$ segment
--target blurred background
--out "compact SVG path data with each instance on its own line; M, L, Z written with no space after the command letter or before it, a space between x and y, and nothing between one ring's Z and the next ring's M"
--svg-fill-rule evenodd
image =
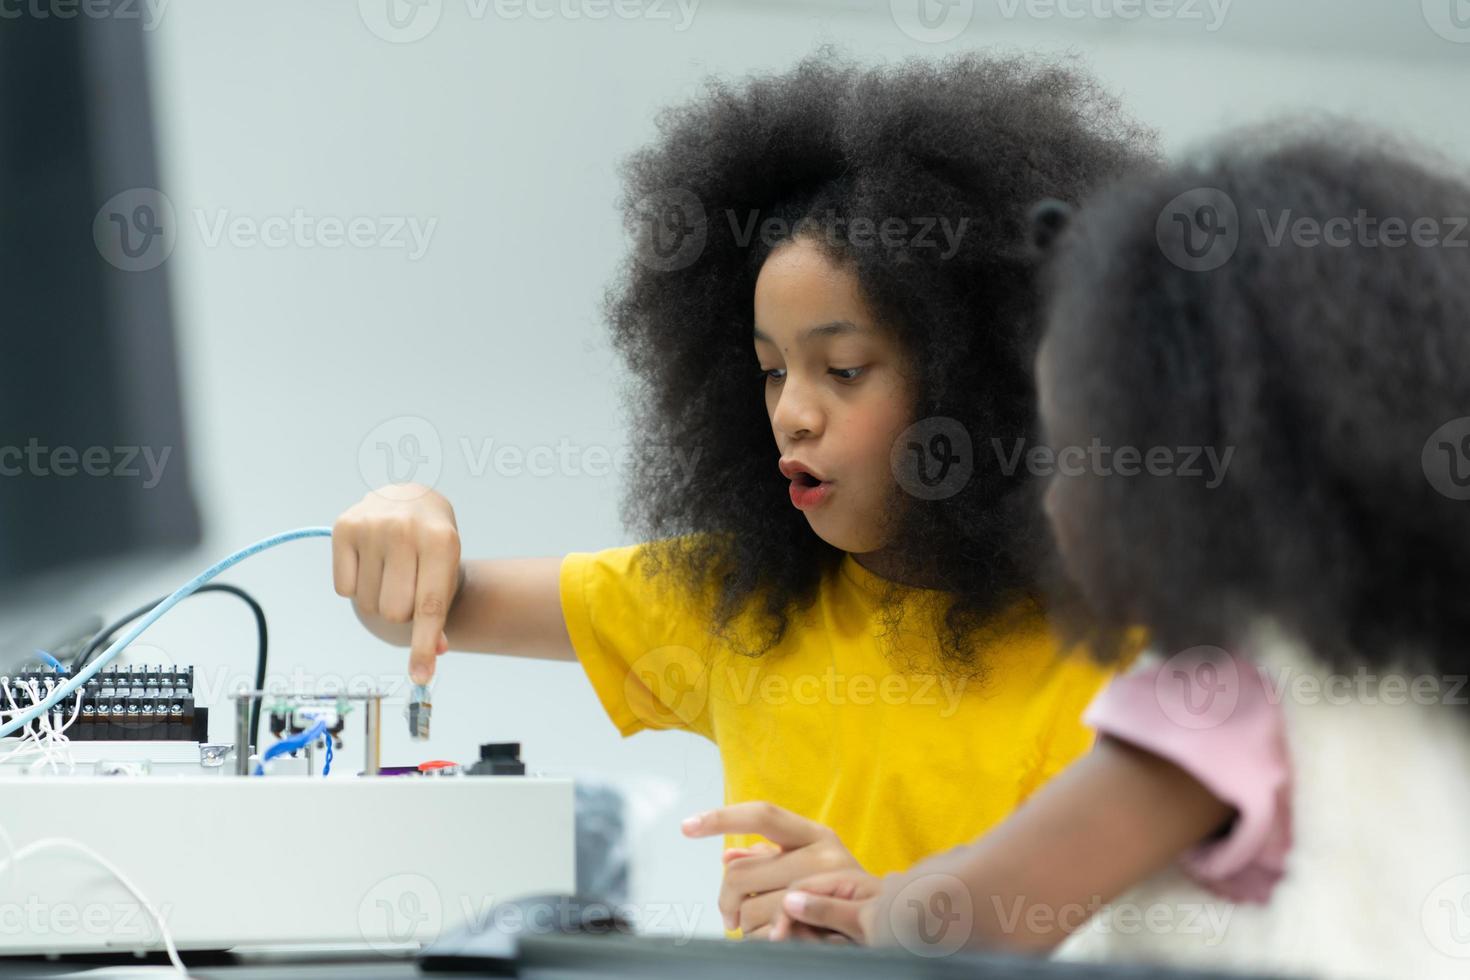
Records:
M372 487L396 478L431 482L456 505L467 557L557 555L629 542L619 520L623 372L610 351L599 307L627 248L617 204L619 160L652 137L657 110L697 93L705 77L782 69L825 43L866 62L988 48L1076 55L1176 152L1226 126L1292 110L1331 110L1387 127L1463 159L1470 158L1464 99L1470 84L1470 2L1443 0L740 0L138 0L156 135L158 181L176 226L165 266L172 298L188 466L200 512L202 543L102 598L96 611L110 617L171 589L220 556L278 530L329 523ZM412 746L401 723L387 725L384 764L472 757L479 742L520 740L530 770L612 779L634 799L634 902L699 907L699 931L718 933L719 842L683 840L679 819L722 802L721 764L712 746L690 735L661 733L620 740L577 666L454 654L440 661L431 743ZM406 656L368 635L332 588L328 542L316 539L266 553L225 576L258 596L271 618L273 682L387 687L402 705ZM126 654L123 662L192 661L219 706L211 737L231 740L226 693L251 679L255 638L247 612L223 598L199 598L168 614ZM349 738L342 773L357 765L362 747ZM96 208L131 185L97 187Z

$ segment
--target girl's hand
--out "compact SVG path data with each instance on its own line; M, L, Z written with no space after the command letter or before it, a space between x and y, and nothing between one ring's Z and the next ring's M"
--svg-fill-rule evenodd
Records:
M821 874L847 870L863 873L859 864L831 829L766 802L739 803L687 819L682 826L686 837L699 838L722 834L759 834L776 846L759 844L752 847L727 849L724 856L726 868L718 903L726 929L739 928L745 938L766 938L780 911L783 894L795 882Z
M770 929L769 938L773 941L792 939L831 942L848 942L870 946L874 937L873 925L881 889L881 880L857 868L819 875L796 882L783 898L781 909Z
M394 485L392 496L372 492L336 519L332 534L334 587L339 595L352 598L359 617L371 626L374 617L395 625L412 623L409 672L415 683L426 684L434 673L435 657L449 649L444 625L461 583L460 540L453 508L443 496L425 487Z

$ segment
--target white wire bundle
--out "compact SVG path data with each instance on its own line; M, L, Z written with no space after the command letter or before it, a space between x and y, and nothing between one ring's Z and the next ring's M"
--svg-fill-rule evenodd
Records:
M112 875L134 898L156 924L171 963L182 976L187 973L162 915L125 874L107 859L81 842L65 838L43 838L16 849L8 833L0 826L0 837L9 855L0 860L0 883L7 877L12 885L17 882L17 865L26 858L50 850L69 850L90 858ZM78 719L83 695L78 691L70 717L57 726L50 711L25 722L19 744L0 757L0 763L39 754L31 764L31 771L48 764L52 772L57 772L58 756L68 767L69 774L75 772L75 761L65 746L70 740L65 733ZM30 699L30 704L18 705L9 683L2 684L9 710L0 707L0 721L31 710L54 691L57 682L47 679L45 695L36 680L28 679L16 683Z
M69 774L74 774L76 769L75 761L66 746L71 740L65 733L76 721L80 712L83 695L79 690L69 719L57 726L50 711L45 712L24 723L22 737L14 747L0 757L0 763L38 755L29 768L33 772L44 765L53 773L59 772L58 762L66 765ZM44 695L34 678L16 682L30 698L30 704L18 705L9 683L1 685L10 710L0 708L0 723L32 710L54 692L57 686L56 682L47 679Z
M81 854L97 863L131 894L156 925L171 964L181 976L187 978L188 974L162 914L118 867L87 845L69 838L43 838L17 848L8 833L0 825L0 843L4 844L9 856L0 861L0 875L8 871L11 883L18 882L17 866L24 859L49 850L66 850Z

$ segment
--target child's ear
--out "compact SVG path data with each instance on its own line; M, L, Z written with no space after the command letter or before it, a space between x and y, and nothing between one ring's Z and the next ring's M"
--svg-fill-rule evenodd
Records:
M1032 206L1028 214L1028 246L1033 256L1043 257L1049 253L1054 243L1071 221L1075 209L1069 204L1061 200L1049 198L1040 201Z

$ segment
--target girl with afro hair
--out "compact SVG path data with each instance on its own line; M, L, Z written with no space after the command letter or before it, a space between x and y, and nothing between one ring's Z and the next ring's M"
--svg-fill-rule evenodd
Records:
M612 335L633 376L635 467L626 515L646 544L544 559L463 561L452 508L440 495L416 486L369 494L334 526L334 584L377 636L411 648L411 673L422 682L447 648L579 661L619 732L676 728L710 737L722 751L727 807L684 822L688 836L728 835L720 907L729 928L764 936L788 884L817 870L856 866L881 875L985 832L1091 744L1079 715L1107 676L1085 657L1069 656L1047 625L1042 583L1047 547L1036 482L1025 463L1037 428L1030 364L1037 338L1037 300L1025 215L1039 198L1075 200L1153 156L1151 139L1084 75L1059 64L975 55L868 69L823 53L782 74L722 83L660 117L660 137L627 163L625 215L635 241L625 272L607 296Z
M1233 133L1217 147L1161 172L1138 174L1088 201L1069 223L1053 208L1044 238L1059 233L1049 267L1047 330L1036 365L1048 444L1233 449L1230 467L1216 486L1166 466L1058 471L1045 496L1061 557L1086 606L1094 653L1115 647L1108 639L1145 629L1151 648L1086 711L1099 745L989 835L881 883L849 870L800 883L783 901L802 926L839 930L850 938L950 953L964 946L1043 952L1068 939L1064 956L1192 966L1257 976L1464 978L1470 886L1470 713L1466 706L1470 620L1470 238L1470 181L1461 167L1343 123L1296 122ZM954 911L946 924L925 915L939 907Z

